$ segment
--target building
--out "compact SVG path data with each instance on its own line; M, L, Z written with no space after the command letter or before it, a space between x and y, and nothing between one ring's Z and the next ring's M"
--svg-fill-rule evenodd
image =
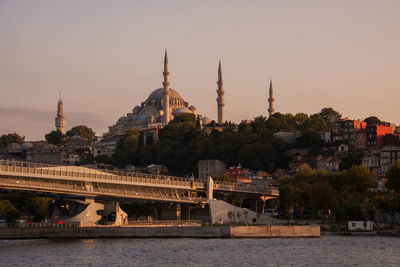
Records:
M332 136L331 131L318 131L317 133L320 137L325 143L331 143L332 141Z
M359 120L351 120L347 118L343 119L342 119L334 121L332 127L332 141L335 142L345 143L353 147L354 144L355 132L361 129L366 128L367 123Z
M226 163L219 160L200 160L198 164L198 177L201 179L206 179L210 176L212 177L218 175L224 174L226 170Z
M224 174L225 174L231 178L235 178L240 176L241 177L249 177L251 175L251 171L249 169L245 168L242 168L240 165L236 167L230 167L230 168L226 170Z
M275 112L274 105L273 88L272 84L272 80L270 80L269 86L269 90L268 107L268 114L270 118Z
M221 61L219 61L218 74L218 82L217 80L218 88L217 92L218 96L217 100L218 108L218 125L222 125L225 121L224 120L224 105L225 107L224 98L224 94L223 83L222 74Z
M335 172L339 171L339 162L336 157L320 156L316 159L316 166L318 170L325 170L328 172Z
M371 171L372 170L376 172L374 173L380 173L380 158L378 156L372 155L370 156L366 156L362 158L362 165L369 167Z
M367 125L366 130L367 147L371 150L380 150L383 144L383 137L387 134L391 134L393 130L391 126L372 124L374 125Z
M297 140L295 139L301 136L301 132L297 131L280 131L275 133L274 132L273 137L276 138L283 140L286 143L293 143Z
M386 173L389 169L392 164L396 163L396 161L400 159L400 146L383 146L380 151L380 164L382 173Z
M63 102L61 98L61 91L60 93L57 110L57 114L55 120L55 122L56 130L62 132L60 133L65 134L66 118L64 117L63 108Z
M367 149L367 136L366 129L360 129L354 132L354 142L353 149L357 151L363 151Z

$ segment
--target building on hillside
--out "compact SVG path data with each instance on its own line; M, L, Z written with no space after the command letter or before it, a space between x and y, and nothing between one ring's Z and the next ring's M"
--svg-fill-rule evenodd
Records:
M239 176L244 177L250 177L251 173L252 172L248 169L246 168L242 168L240 165L236 167L231 167L223 173L232 178L235 178Z
M383 143L383 137L387 134L391 134L392 132L392 127L390 126L372 124L374 125L367 125L366 130L367 143L367 147L371 150L378 150L382 147Z
M146 167L146 172L151 174L162 175L167 175L169 174L168 169L167 167L163 165L158 165L152 164Z
M367 149L367 136L366 129L362 128L357 131L355 131L354 136L354 144L353 149L357 151L363 151Z
M218 175L224 174L226 170L226 163L219 160L213 159L215 160L200 160L198 164L198 173L199 179L206 179L210 176L212 177Z
M396 161L400 159L400 146L383 146L380 150L380 161L381 171L382 173L386 173L389 169L392 164L396 163Z
M338 159L334 157L320 156L316 158L316 168L319 170L325 170L328 172L335 172L339 171L339 163Z
M392 134L388 134L384 135L382 139L383 139L383 146L400 146L400 134L396 134L394 133Z
M317 132L322 140L326 143L331 143L332 141L332 135L331 131L319 131Z
M301 132L297 131L280 131L275 133L274 132L273 137L276 138L283 140L286 143L293 143L297 140L295 139L301 136Z
M344 143L349 144L352 148L354 144L354 135L356 131L365 128L367 124L365 122L358 120L351 120L347 118L343 119L342 119L334 121L332 127L332 142L336 142Z
M379 157L375 155L369 155L371 156L366 156L362 158L362 165L369 167L371 171L375 171L375 173L379 174L380 172L380 157Z

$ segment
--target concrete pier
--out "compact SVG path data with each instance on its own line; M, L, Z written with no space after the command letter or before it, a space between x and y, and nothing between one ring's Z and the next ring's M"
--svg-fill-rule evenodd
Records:
M319 225L313 225L311 226L193 226L153 227L90 227L68 228L6 228L0 229L0 239L17 239L60 238L275 238L316 237L320 237L320 229Z

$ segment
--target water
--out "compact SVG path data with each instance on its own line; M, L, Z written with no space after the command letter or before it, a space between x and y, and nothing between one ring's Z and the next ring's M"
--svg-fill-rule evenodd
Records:
M270 239L109 239L53 240L0 240L0 266L162 266L311 266L400 266L400 237L362 236L324 236L320 238Z

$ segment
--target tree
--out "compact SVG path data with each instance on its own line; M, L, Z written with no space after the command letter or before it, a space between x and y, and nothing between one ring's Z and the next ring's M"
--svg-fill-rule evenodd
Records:
M343 116L338 112L332 108L330 107L326 108L324 108L320 111L319 115L326 121L330 128L333 122L333 121L338 120Z
M58 130L56 131L52 131L44 136L46 137L45 138L49 144L58 145L62 144L63 140L65 137L62 133L62 132Z
M308 120L305 124L306 127L307 125L306 131L309 131L314 132L326 130L330 127L325 119L321 116L317 114L313 114L315 115L311 115L309 121Z
M28 212L34 216L34 221L41 221L47 218L49 211L49 207L51 203L52 198L40 197L34 197L30 198L26 198L25 202Z
M19 218L20 213L19 210L14 207L12 203L8 200L0 200L0 216L5 217L7 222L15 222L15 220Z
M135 163L138 158L139 137L139 133L137 129L131 129L126 132L126 133L123 138L117 141L115 155L115 160L117 164L117 165L122 166Z
M369 125L377 124L377 125L381 123L381 120L375 116L371 116L367 118L363 121L368 123L366 124Z
M301 125L306 122L309 118L309 116L307 114L303 113L297 113L295 116L296 123L300 125Z
M378 208L387 213L391 216L391 224L390 226L392 229L395 221L395 217L396 213L400 212L400 193L396 193L392 191L387 194L380 194L375 197L375 202ZM386 217L384 213L383 216L386 224Z
M95 138L95 132L90 128L84 125L80 125L72 128L68 131L66 133L67 136L71 137L75 135L77 135L90 141Z
M343 158L341 163L339 165L339 170L345 170L349 169L353 166L359 165L362 163L362 159L363 155L362 153L352 152L354 153L351 153L347 156Z
M387 174L387 182L386 184L387 188L394 190L396 192L400 192L400 160L398 160L395 164L391 165Z
M24 136L20 136L19 134L15 133L10 133L6 135L2 135L0 138L0 148L4 148L7 147L8 144L13 143L17 143L21 144L24 142L25 138Z

